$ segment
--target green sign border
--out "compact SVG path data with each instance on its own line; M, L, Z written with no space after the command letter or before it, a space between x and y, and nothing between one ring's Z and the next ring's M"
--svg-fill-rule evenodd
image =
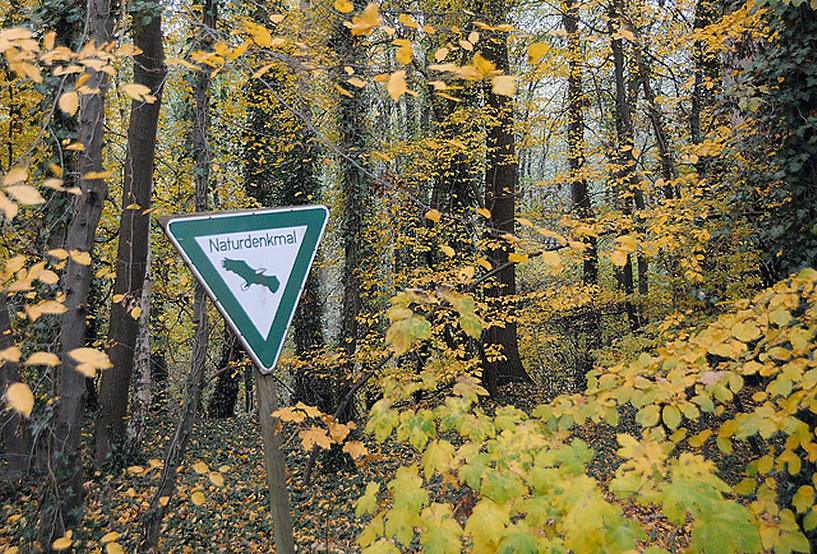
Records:
M276 365L288 330L328 219L328 210L325 206L315 205L275 209L265 209L234 212L213 212L171 217L162 222L166 233L226 320L230 325L262 373L269 373ZM275 229L307 225L306 231L268 336L263 338L247 315L233 292L221 277L195 239L202 236Z

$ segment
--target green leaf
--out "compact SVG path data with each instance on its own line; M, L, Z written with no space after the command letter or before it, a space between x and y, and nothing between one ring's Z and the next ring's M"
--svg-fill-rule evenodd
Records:
M424 548L425 552L445 554L457 554L462 551L461 539L462 529L453 516L453 511L450 504L435 503L424 509L421 515L422 526L420 541Z
M395 508L405 508L410 512L417 514L428 499L428 494L422 487L422 479L418 474L417 466L412 465L407 467L402 467L397 470L395 478L389 482L388 488L393 494Z
M382 539L380 540L364 549L363 548L362 554L400 554L400 550L390 541L386 539Z
M422 457L422 462L424 474L427 479L436 472L442 473L450 470L453 457L455 451L453 446L448 442L444 440L435 440L428 445Z
M385 531L386 535L393 537L400 543L407 546L412 542L414 535L414 527L417 522L417 514L404 507L396 507L386 513Z
M488 548L490 545L494 544L495 540L502 536L506 526L510 521L508 509L500 507L490 499L483 499L474 506L472 513L467 522L465 528L465 532L473 538L475 550Z
M651 404L642 409L637 413L636 420L639 423L644 427L652 427L658 424L659 418L659 406Z
M662 417L664 424L668 427L673 430L677 428L681 421L681 415L679 410L676 406L672 405L665 405L662 413Z
M523 486L517 477L510 474L503 473L498 470L488 468L483 475L481 493L498 504L504 504L508 502L513 498L521 496L523 492Z
M798 513L803 513L814 505L814 488L808 485L802 485L797 491L792 500L792 504L796 509Z
M367 484L365 492L355 503L355 513L357 517L367 514L371 514L375 512L377 508L377 495L381 487L380 483L375 482L371 482Z

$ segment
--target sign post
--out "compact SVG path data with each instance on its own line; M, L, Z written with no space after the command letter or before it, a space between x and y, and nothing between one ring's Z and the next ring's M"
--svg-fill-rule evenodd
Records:
M295 552L286 481L285 460L281 447L281 436L271 415L278 407L274 378L270 375L278 360L292 319L326 224L329 211L323 206L300 206L290 208L206 213L168 218L162 221L166 233L256 365L255 380L259 402L259 417L263 436L265 464L270 492L270 507L274 522L276 550L281 553Z

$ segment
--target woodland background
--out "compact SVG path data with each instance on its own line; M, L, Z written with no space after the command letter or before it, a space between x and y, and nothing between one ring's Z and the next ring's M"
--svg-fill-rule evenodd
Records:
M162 233L156 217L198 211L321 203L331 208L328 227L275 375L280 410L275 412L287 457L295 542L301 551L430 552L808 552L816 543L817 359L817 133L817 7L800 1L673 0L441 1L164 2L160 0L0 0L0 211L0 369L3 489L0 547L7 551L271 551L284 538L268 511L253 369L242 349Z

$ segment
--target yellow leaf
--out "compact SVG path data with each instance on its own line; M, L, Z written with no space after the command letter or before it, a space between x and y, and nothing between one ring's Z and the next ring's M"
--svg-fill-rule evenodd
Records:
M479 74L481 79L490 75L495 69L495 64L477 53L472 60L472 64Z
M440 62L444 60L447 56L449 52L448 48L443 47L439 49L435 52L434 57L435 61L439 63Z
M303 447L307 451L311 450L313 446L317 445L323 449L329 449L331 445L331 441L325 430L313 426L308 429L300 433Z
M138 307L134 307L130 312L130 316L135 320L138 320L143 311L141 307L137 306Z
M135 465L133 466L129 466L127 469L128 474L133 475L139 475L143 474L145 470L141 466L137 466ZM105 543L104 538L106 537L103 537L103 544ZM116 538L112 538L114 539L108 539L111 540L116 540Z
M516 89L516 84L515 77L511 75L500 75L492 79L492 91L495 95L499 95L513 97Z
M205 502L205 498L202 492L198 491L196 491L192 493L191 498L192 503L197 506L201 506Z
M0 365L4 362L8 361L14 363L16 363L20 361L22 354L21 350L17 346L12 346L7 348L0 351Z
M478 258L476 261L479 265L488 271L492 270L493 266L487 259L483 258Z
M635 42L635 37L634 33L629 30L625 29L619 29L618 34L619 35L627 40L631 42Z
M561 266L561 257L557 252L553 251L546 251L542 253L542 259L545 264L551 267L557 267Z
M474 31L472 31L468 36L467 38L468 42L472 44L476 44L479 40L480 36L478 32Z
M159 498L159 503L162 507L166 507L168 505L169 501L169 497L167 496L163 496Z
M23 184L17 184L5 187L5 192L9 194L19 203L25 205L35 205L44 203L45 199L40 194L35 187Z
M79 97L76 91L71 91L62 94L58 101L58 105L61 111L71 117L77 113L79 106Z
M487 219L490 219L492 215L490 211L486 208L479 208L476 210L478 214Z
M111 542L105 545L105 550L106 554L125 554L123 547L117 542Z
M112 171L92 171L82 175L82 179L89 180L107 179L112 176Z
M398 17L398 21L406 27L415 29L419 29L420 25L411 15L402 13Z
M460 47L467 51L473 51L473 46L469 41L460 39L458 43Z
M452 257L454 257L455 253L454 249L451 247L447 245L441 245L440 248L443 253L447 256L451 258Z
M8 386L6 393L6 398L9 404L12 408L26 417L29 417L32 411L34 403L34 397L29 387L23 383L14 383Z
M55 258L59 260L63 260L67 258L69 254L67 250L60 248L52 249L47 252L48 255Z
M25 366L36 365L43 365L51 367L56 366L60 364L60 360L58 356L52 353L40 351L33 354L28 357L25 362Z
M91 262L91 257L89 253L77 250L70 250L69 254L72 260L76 263L82 265L89 265Z
M362 88L366 86L367 82L357 77L351 77L346 81L350 84L358 88Z
M550 45L546 43L542 42L537 42L528 46L528 55L529 63L534 64L538 63L550 50Z
M390 75L387 85L387 90L393 101L397 101L404 94L408 91L407 84L405 80L405 71L401 70L395 72Z
M121 86L120 90L132 99L138 101L145 101L150 95L150 88L144 85L136 83L130 83Z
M196 473L200 474L204 474L208 472L209 470L208 465L202 461L197 461L192 467Z
M529 257L523 253L512 252L508 256L508 261L512 263L522 263L528 261Z
M18 212L18 208L17 204L12 201L0 190L0 209L4 214L5 218L10 221L14 219Z
M412 62L413 56L413 52L412 45L406 41L406 43L400 45L397 52L395 56L396 61L403 64L408 64Z
M441 213L438 210L434 209L429 209L425 214L425 218L430 220L436 223L440 221L441 217Z
M336 443L341 443L348 435L352 429L354 425L348 425L329 420L327 423L331 439Z
M25 181L28 177L27 168L18 166L11 169L5 176L3 180L3 185L7 186L19 183Z
M333 7L338 11L342 13L350 13L355 8L352 2L348 0L335 0Z
M370 3L360 15L353 16L351 26L351 33L356 36L369 34L372 30L381 23L378 4Z
M273 418L277 418L285 422L292 422L299 423L305 421L307 416L303 412L292 407L286 407L275 411L271 415Z
M112 367L109 357L106 353L96 349L87 347L81 347L69 351L68 354L73 360L80 364L87 365L99 369L107 369Z
M617 249L612 252L610 259L613 264L619 267L623 267L627 264L628 256L628 252L621 250Z
M52 543L52 549L58 551L66 550L72 546L72 540L69 536L64 536L57 539Z
M350 455L354 459L358 459L368 454L368 450L364 444L360 441L348 441L343 445L342 451Z
M220 472L210 472L208 475L209 480L215 485L219 487L224 487L224 479Z

